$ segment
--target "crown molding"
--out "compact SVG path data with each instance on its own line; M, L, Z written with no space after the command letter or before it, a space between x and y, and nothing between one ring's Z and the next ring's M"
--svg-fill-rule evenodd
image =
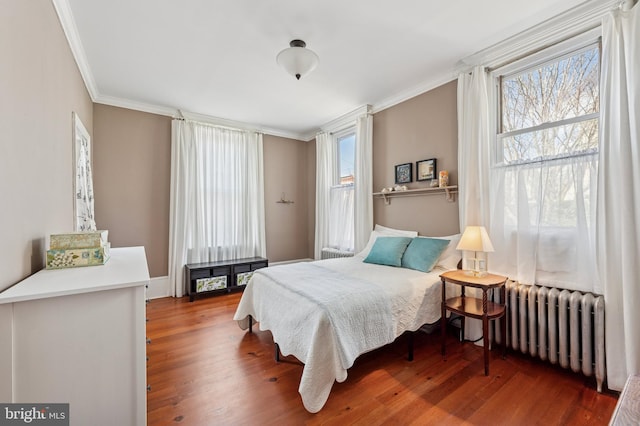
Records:
M302 133L290 132L265 126L248 123L196 113L180 111L176 108L134 101L127 99L115 97L99 95L95 103L155 114L172 117L176 117L182 114L187 119L215 125L223 127L254 131L274 136L287 138L304 141L308 141L315 136L315 132L311 133Z
M314 129L314 130L304 133L300 134L300 140L305 142L309 142L315 140L317 133L321 130L319 129Z
M354 125L358 117L362 116L366 114L371 113L371 105L365 104L347 113L342 115L331 121L327 123L321 127L320 131L334 133Z
M98 97L99 93L87 60L77 29L71 8L69 4L68 0L52 0L53 5L58 17L74 58L91 99L95 102Z
M489 47L464 58L456 66L456 74L468 71L476 65L483 65L490 68L495 68L503 65L519 57L524 54L550 46L559 42L576 36L586 31L599 27L603 16L607 13L622 6L621 0L589 0L565 12L555 16L532 27Z
M178 110L175 108L140 102L128 99L98 94L97 98L94 101L95 103L118 107L165 116L175 117Z
M287 138L302 141L308 141L308 134L284 131L279 129L276 129L265 126L252 124L223 118L211 116L204 114L182 111L178 111L174 110L174 116L180 116L184 119L217 126L243 130L257 132L273 136Z
M457 78L458 77L448 72L446 74L430 79L379 102L374 104L371 112L376 113L406 101L443 85Z
M285 131L285 130L271 128L262 126L261 128L262 133L274 136L292 139L304 142L309 142L315 138L316 131L303 133Z

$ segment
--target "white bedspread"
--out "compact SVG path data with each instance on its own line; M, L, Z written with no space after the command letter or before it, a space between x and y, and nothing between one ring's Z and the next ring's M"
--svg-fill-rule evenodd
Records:
M299 391L305 408L311 412L318 412L326 403L334 381L343 382L347 377L347 371L359 355L389 343L407 330L415 331L423 324L436 322L440 317L441 307L439 271L424 273L408 269L369 264L356 257L335 259L270 267L256 271L244 292L234 317L243 329L247 329L249 314L258 322L261 330L270 330L283 355L295 355L304 365Z

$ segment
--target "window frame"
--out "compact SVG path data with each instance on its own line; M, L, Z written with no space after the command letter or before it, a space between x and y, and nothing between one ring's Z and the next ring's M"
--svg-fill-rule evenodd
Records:
M335 162L336 160L335 174L333 178L333 185L330 186L329 192L330 196L329 207L329 226L330 234L335 225L334 220L339 221L345 220L341 217L333 217L331 214L333 207L331 200L334 192L344 190L348 191L353 196L355 189L355 158L357 147L357 133L356 126L352 125L331 133L332 143L335 144ZM354 181L349 183L341 184L341 169L340 140L344 139L353 135L354 141ZM341 250L353 250L355 243L355 235L352 230L352 238L349 240L350 246L344 245L344 240L332 240L330 235L326 246ZM354 228L355 224L354 219L355 209L350 218L352 220L351 227Z
M334 143L336 144L336 175L334 178L334 185L331 187L342 186L353 186L355 182L355 153L357 146L357 134L355 126L350 126L333 134ZM354 139L354 182L345 184L341 184L341 165L340 144L340 140L348 137L353 135Z
M494 98L492 112L495 118L493 121L495 126L492 132L491 154L492 167L517 167L541 162L596 154L598 149L592 152L583 152L540 159L527 160L520 162L508 164L504 162L502 140L508 137L567 125L600 117L600 106L597 113L592 113L566 119L544 123L530 127L502 133L503 126L502 119L502 80L521 73L529 69L560 61L568 57L575 55L580 52L589 50L597 45L599 52L599 60L598 71L600 75L602 64L602 38L598 27L564 41L548 46L544 46L532 53L523 55L511 62L490 70L494 87ZM600 84L597 89L600 93Z

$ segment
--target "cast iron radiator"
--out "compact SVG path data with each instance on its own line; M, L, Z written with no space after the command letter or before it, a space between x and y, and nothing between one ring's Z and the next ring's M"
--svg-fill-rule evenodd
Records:
M509 280L506 285L507 311L507 345L511 348L560 366L564 368L570 368L576 373L581 371L587 378L595 375L598 392L602 392L602 386L606 376L604 338L604 297L600 295L533 285L522 285ZM494 321L494 336L498 344L502 343L498 323ZM498 298L498 291L493 296Z
M354 253L350 251L346 251L333 248L322 248L321 253L321 259L339 258L344 257L353 257Z

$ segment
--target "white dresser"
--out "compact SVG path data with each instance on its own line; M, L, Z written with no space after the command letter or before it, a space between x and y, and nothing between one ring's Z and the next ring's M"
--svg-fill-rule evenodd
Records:
M70 403L70 425L146 425L146 345L145 292L149 282L149 275L144 247L112 248L111 257L105 265L57 270L42 270L0 294L0 401L20 403Z

